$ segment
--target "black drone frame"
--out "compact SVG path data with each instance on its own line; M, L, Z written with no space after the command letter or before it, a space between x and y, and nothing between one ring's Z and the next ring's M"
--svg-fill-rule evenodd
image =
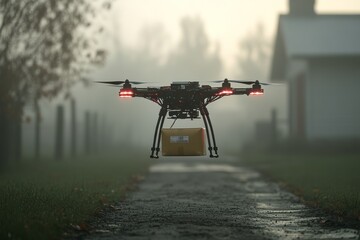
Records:
M207 105L220 99L225 96L236 95L260 95L264 93L264 90L262 89L260 84L265 85L270 85L267 83L260 83L258 80L254 81L248 81L232 80L224 79L226 80L212 81L215 82L222 83L222 87L212 87L208 85L199 86L199 82L175 82L170 85L172 86L165 86L158 88L151 87L143 88L133 88L131 84L142 84L146 82L138 82L132 81L130 85L130 80L122 81L115 81L99 82L102 83L116 85L122 85L119 94L120 97L130 98L131 97L141 97L156 103L161 107L156 125L150 157L153 158L158 158L160 149L161 133L166 116L169 112L169 118L174 119L174 123L178 118L183 119L192 119L199 118L199 111L204 123L207 137L209 154L211 158L215 158L219 157L213 127L211 122ZM232 88L230 82L252 85L252 88Z
M199 86L199 82L186 82L174 83L169 86L157 88L132 88L130 83L127 79L124 83L119 81L115 83L124 84L119 93L120 97L142 97L156 103L161 107L156 125L150 157L153 158L158 158L160 149L161 133L167 113L172 116L168 117L176 120L179 118L183 119L188 118L192 119L197 118L200 113L204 123L207 137L208 147L210 158L215 158L219 157L215 137L214 130L211 122L207 105L222 98L222 97L232 95L258 95L264 92L260 85L259 81L239 81L226 79L224 80L214 82L222 82L222 87L212 87L208 85ZM230 82L233 82L247 84L252 84L252 88L231 88ZM141 82L131 82L136 84L143 83ZM113 83L115 82L104 82L107 83Z

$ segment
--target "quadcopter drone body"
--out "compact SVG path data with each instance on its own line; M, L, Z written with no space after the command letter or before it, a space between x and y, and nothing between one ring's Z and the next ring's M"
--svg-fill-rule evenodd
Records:
M268 85L268 84L257 81L242 81L225 79L220 81L213 81L216 82L222 82L222 87L212 87L209 85L200 85L198 81L180 82L173 82L170 86L139 88L132 87L132 84L142 84L143 82L118 81L100 82L103 83L122 86L118 95L122 98L141 97L156 103L161 107L156 125L151 152L151 158L158 158L158 154L160 150L161 131L167 114L169 119L174 119L175 122L178 119L196 119L202 117L205 127L207 138L209 154L211 158L219 156L213 128L207 108L207 105L225 96L236 95L262 95L265 91L261 88L261 84ZM252 85L250 88L232 88L230 82Z

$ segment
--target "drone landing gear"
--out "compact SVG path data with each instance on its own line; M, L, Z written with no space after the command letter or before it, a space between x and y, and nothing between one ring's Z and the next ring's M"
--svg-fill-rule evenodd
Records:
M218 149L216 144L214 130L213 132L213 127L210 119L208 109L204 106L200 108L200 112L205 126L208 144L208 149L210 154L210 158L218 158L219 156L217 152ZM168 108L165 107L161 108L155 129L153 144L151 150L151 154L150 158L159 158L160 144L161 136L161 132L167 113L167 109ZM210 136L211 133L211 138ZM212 145L213 142L213 147Z
M167 113L167 109L165 108L161 108L155 130L153 142L153 145L151 149L151 154L150 158L159 158L158 154L160 150L161 131L161 130L163 127L164 121ZM155 149L155 144L157 144L156 147ZM155 155L154 153L155 151Z
M208 149L210 154L210 158L218 158L219 156L217 152L218 149L216 144L215 137L212 125L207 108L204 106L200 108L200 112L202 116L202 120L203 119L206 131L208 143ZM214 147L212 147L209 131L209 126L210 128L211 136L213 143ZM213 149L215 154L214 156L213 154Z

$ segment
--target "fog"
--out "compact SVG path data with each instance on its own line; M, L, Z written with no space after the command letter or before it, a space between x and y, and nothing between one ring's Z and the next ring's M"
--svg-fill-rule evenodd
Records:
M149 81L149 86L157 86L170 85L172 81L198 81L206 85L220 86L209 81L216 80L227 78L242 79L259 79L266 82L265 73L269 65L255 68L253 72L241 73L224 73L222 60L218 51L210 46L211 39L207 36L206 27L200 18L194 17L185 17L179 21L179 28L181 28L182 36L176 47L162 60L163 56L157 54L156 50L161 48L161 28L157 26L151 26L143 30L139 37L146 35L138 48L132 48L122 45L114 39L115 43L104 66L94 70L89 76L90 84L86 87L80 83L71 90L77 104L78 143L81 148L84 144L84 120L85 110L98 114L101 131L106 131L112 135L108 136L112 146L126 145L150 149L154 133L155 125L160 107L146 99L136 98L123 100L118 97L119 87L115 87L93 83L97 81L130 79L136 81ZM265 88L266 95L258 98L247 99L243 96L226 97L210 105L209 108L220 149L236 149L240 147L243 141L252 136L252 128L255 120L269 118L271 108L275 106L284 112L284 86ZM66 121L65 130L67 134L65 138L69 139L70 115L70 101L65 101L61 96L53 102L42 101L41 105L42 109L42 154L51 155L55 137L55 109L56 105L62 103L65 107L65 115ZM33 150L31 145L34 132L34 121L24 124L24 137L25 155L32 155ZM178 120L173 127L203 127L203 120ZM174 120L166 120L164 127L169 127ZM259 68L263 72L259 77L256 72ZM265 58L269 58L270 51L267 50ZM246 59L239 58L239 64ZM31 115L31 105L27 114ZM256 64L256 61L248 64ZM280 107L275 105L281 103Z
M93 69L88 73L89 83L85 85L80 82L70 90L76 102L77 136L78 152L83 154L85 137L84 127L85 123L84 117L86 110L97 115L97 142L99 150L139 148L150 151L154 130L160 107L144 98L121 99L117 96L120 88L94 83L97 81L128 80L149 82L146 86L160 86L169 85L174 81L200 81L200 84L216 86L221 85L209 81L222 79L257 80L270 83L270 68L274 47L278 10L270 9L272 26L265 21L271 18L259 19L241 26L241 34L224 36L237 44L229 50L228 41L220 42L212 37L215 30L203 18L201 14L189 14L179 17L171 30L167 29L165 22L154 21L142 22L134 21L134 26L138 26L136 36L127 37L125 30L133 23L120 16L118 19L114 8L104 21L106 25L101 42L107 53L107 59L103 65ZM277 129L280 139L286 139L289 134L289 117L288 85L285 81L280 85L264 86L265 94L259 97L235 96L226 97L208 106L216 136L220 154L229 154L239 151L244 144L255 141L255 124L260 121L270 122L272 110L276 109L278 121ZM70 121L70 102L60 95L52 101L41 100L42 121L41 126L41 156L52 156L55 142L55 122L56 106L61 103L65 108L65 142L66 154L69 155ZM23 140L24 156L34 155L34 118L33 107L30 103L26 108L26 115L31 119L23 124ZM202 120L178 120L173 127L204 127ZM174 121L169 119L165 121L164 127L169 127ZM283 11L286 3L276 7ZM233 84L233 87L245 87L240 84ZM251 9L245 2L242 7ZM174 38L174 32L178 32L178 38ZM120 10L123 16L129 15ZM227 55L230 51L234 55Z
M230 0L97 0L70 1L26 0L18 1L0 0L0 239L101 239L142 237L158 239L166 236L189 239L207 238L288 239L298 238L315 239L354 239L359 237L360 195L360 106L360 0L254 0L250 1Z

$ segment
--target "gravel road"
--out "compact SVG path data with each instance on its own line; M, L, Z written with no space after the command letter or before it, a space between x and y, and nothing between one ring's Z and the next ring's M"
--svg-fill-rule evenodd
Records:
M267 181L254 171L237 165L231 158L222 158L217 160L201 159L196 159L192 161L187 158L167 158L158 161L151 167L150 172L139 185L137 190L131 192L124 201L117 203L114 207L103 212L101 217L91 220L89 233L77 233L71 238L79 239L220 239L359 239L359 230L347 228L332 223L332 219L317 210L306 207L293 195L279 188L277 184Z

